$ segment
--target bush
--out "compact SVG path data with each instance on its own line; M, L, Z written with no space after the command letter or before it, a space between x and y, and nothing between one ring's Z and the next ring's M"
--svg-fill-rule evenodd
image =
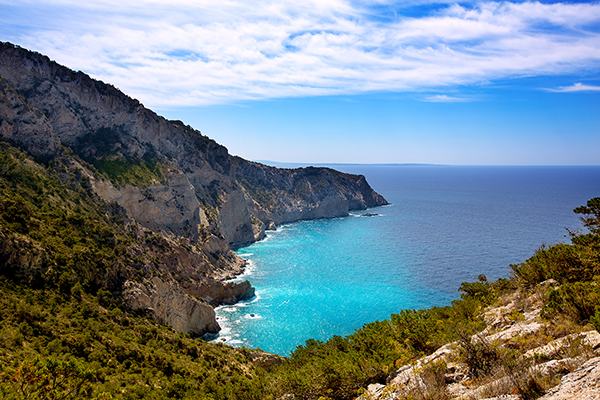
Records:
M543 314L547 319L558 313L562 313L577 323L584 324L588 322L593 322L589 319L596 315L600 309L600 288L598 285L599 277L593 282L577 282L564 284L557 289L550 292L547 305L543 308Z

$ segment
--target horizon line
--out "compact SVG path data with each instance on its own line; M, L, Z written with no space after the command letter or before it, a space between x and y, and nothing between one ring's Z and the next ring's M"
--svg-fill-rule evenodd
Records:
M324 166L392 166L400 166L409 167L416 166L439 167L600 167L600 164L448 164L426 163L372 163L350 162L319 162L315 163L307 162L284 162L269 160L248 160L251 161L269 166L278 167L287 166L302 167L315 166L313 167Z

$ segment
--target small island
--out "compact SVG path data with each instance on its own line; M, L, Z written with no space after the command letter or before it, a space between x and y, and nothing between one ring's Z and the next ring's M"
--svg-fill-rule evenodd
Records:
M381 214L375 213L370 213L368 212L366 213L358 215L361 217L371 217L378 216Z

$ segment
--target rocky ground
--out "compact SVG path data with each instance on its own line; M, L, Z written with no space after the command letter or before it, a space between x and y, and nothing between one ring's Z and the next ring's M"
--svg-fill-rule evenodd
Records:
M487 325L484 330L466 339L468 343L459 341L447 344L430 355L402 367L390 374L385 385L373 383L359 399L366 400L429 399L473 400L484 399L532 399L557 400L578 399L585 400L600 399L600 334L595 330L585 329L567 334L569 327L550 325L540 316L543 309L542 296L556 283L548 280L530 294L519 292L501 299L500 303L485 311L484 316Z

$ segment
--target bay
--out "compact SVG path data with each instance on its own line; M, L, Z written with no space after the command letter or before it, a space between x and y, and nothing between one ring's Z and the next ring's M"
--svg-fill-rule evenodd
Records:
M326 340L334 335L348 335L366 323L387 318L402 309L447 305L460 295L457 290L461 282L476 280L480 273L491 279L509 276L511 263L519 263L531 256L540 245L568 241L566 228L577 229L581 224L572 210L593 197L600 196L600 167L483 167L372 165L332 165L343 172L364 174L372 187L392 204L368 210L377 216L365 217L363 211L351 213L349 217L300 222L284 225L269 233L265 240L236 250L238 254L249 261L247 272L237 279L248 279L257 290L257 296L250 301L217 308L218 321L223 330L213 340L236 346L257 347L270 352L287 355L308 339Z

